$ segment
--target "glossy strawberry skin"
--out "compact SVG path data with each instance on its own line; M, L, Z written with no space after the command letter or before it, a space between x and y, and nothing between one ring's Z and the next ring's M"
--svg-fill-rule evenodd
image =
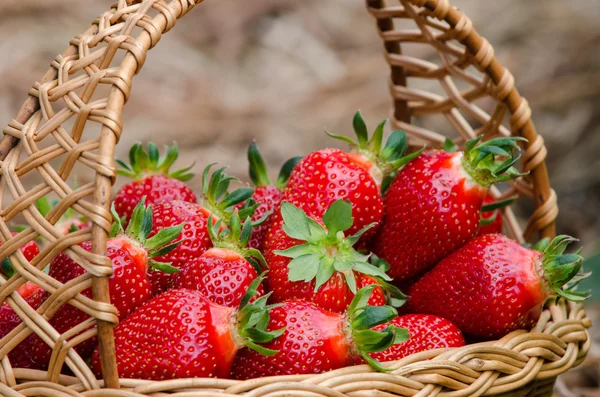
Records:
M34 240L33 240L20 247L20 249L24 256L27 261L32 261L40 252L39 248L37 244ZM19 233L13 232L11 233L13 237L17 235ZM0 243L1 247L2 243Z
M481 215L482 218L489 218L495 215L494 220L490 223L486 225L481 225L477 234L478 236L486 234L502 233L503 229L503 222L501 210L497 209L496 210L487 212L482 212ZM483 204L484 205L492 204L496 201L492 195L488 194L485 198Z
M32 351L35 335L31 334L11 351L8 355L12 368L44 369L44 366L35 361L32 355ZM0 306L0 338L4 338L8 334L23 321L10 306L6 300ZM33 309L37 309L41 305L44 300L44 291L40 287L29 282L16 289L19 294Z
M315 292L315 279L309 282L299 281L289 281L289 264L292 259L278 255L274 251L287 249L302 243L301 241L289 237L284 231L281 223L273 225L266 240L264 256L269 268L267 275L267 281L269 289L272 293L271 299L275 302L280 302L290 299L303 299L313 302L324 309L339 313L344 312L354 297L354 293L350 289L341 273L335 272L329 280ZM376 288L369 301L369 305L378 306L385 304L385 296L382 288ZM374 279L360 273L356 273L357 289L376 282Z
M207 250L213 246L207 228L208 220L210 213L207 209L197 204L180 201L166 201L153 206L152 210L153 216L153 225L150 238L162 229L184 223L184 228L180 237L174 241L181 241L180 245L168 254L154 258L158 261L168 263L178 269L183 268L185 264L198 258ZM153 296L175 286L180 273L171 274L150 270L148 276L151 284Z
M110 298L112 303L117 309L119 313L119 319L125 318L144 302L151 297L150 285L146 275L147 267L147 253L128 239L120 236L107 240L107 256L111 259L114 273L109 279ZM64 253L60 253L51 263L49 275L62 283L65 283L84 274L85 270ZM50 323L58 332L63 333L88 319L89 315L69 304L65 304L51 318ZM51 348L39 338L36 338L33 354L37 362L48 363L51 355ZM89 357L97 343L95 338L91 338L77 346L78 353L83 357ZM82 295L91 299L92 295L91 289L82 290ZM80 245L87 251L91 251L91 242L85 242Z
M117 193L114 202L117 213L129 220L135 207L143 197L146 197L146 204L156 204L164 201L169 202L175 200L179 200L192 203L197 203L197 198L192 190L183 182L173 178L158 174L154 174L131 182L123 186Z
M240 350L234 362L231 377L235 379L248 379L266 376L319 373L343 367L353 363L352 353L343 331L343 321L341 315L329 312L320 308L314 304L301 300L290 300L271 309L268 330L274 330L286 327L285 332L279 337L263 346L270 349L279 350L277 354L271 357L264 356L249 349Z
M405 280L431 267L437 262L464 244L476 235L480 219L480 211L487 189L474 182L465 171L461 163L462 153L450 153L434 150L425 152L409 163L390 185L385 195L385 217L377 235L373 240L373 252L388 261L391 266L389 273L395 280Z
M185 288L199 291L212 302L224 306L235 308L239 307L243 297L253 280L257 278L258 274L252 265L238 253L220 248L211 248L197 259L187 262L183 267L174 288ZM255 298L263 295L264 291L262 285L257 289L258 293Z
M380 352L370 353L370 356L381 362L398 360L413 354L438 348L460 347L465 345L465 341L461 332L457 326L442 317L424 314L409 314L397 317L391 321L392 325L402 328L406 328L409 332L410 338L406 341L400 344L393 345L389 348ZM373 327L374 331L384 329L386 324ZM356 364L363 364L364 360L360 357Z
M133 314L118 325L115 329L115 342L119 376L123 378L136 378L154 380L197 377L226 377L229 373L235 354L238 348L231 334L233 309L214 304L198 292L184 289L174 289L166 292L148 301ZM92 367L97 375L101 376L101 370L98 349L92 357Z
M26 244L20 248L25 258L29 261L33 260L34 257L38 255L40 251L38 246L35 241L31 241ZM14 236L17 233L13 233Z
M442 316L456 324L465 334L480 339L491 339L498 338L513 330L532 327L538 320L548 293L538 275L541 253L531 250L500 234L492 234L477 237L455 252L444 259L412 287L409 305L413 312L426 313Z
M346 232L350 236L371 223L379 224L383 216L383 203L378 184L371 175L363 162L356 161L355 157L337 149L324 149L307 155L294 169L291 174L283 194L282 200L288 201L306 212L307 215L320 219L325 212L333 202L339 199L348 199L352 204L354 220L353 226ZM372 237L376 231L376 226L365 233L361 239L365 241ZM273 223L279 223L281 218L280 214L276 213Z
M257 249L262 251L264 246L264 240L272 223L273 217L273 213L282 200L282 193L280 189L273 185L256 187L252 198L259 204L250 220L257 221L264 217L267 214L271 213L264 222L253 229L251 238L248 243L248 247Z

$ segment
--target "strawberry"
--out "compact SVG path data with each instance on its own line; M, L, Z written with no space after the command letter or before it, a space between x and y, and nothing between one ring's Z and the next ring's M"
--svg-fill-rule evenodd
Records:
M184 228L176 248L156 259L170 264L177 269L182 269L185 264L200 257L207 250L212 247L208 226L208 220L211 214L214 221L223 220L221 224L224 228L228 224L235 205L250 198L254 190L250 188L240 188L228 194L227 190L231 181L236 178L224 174L225 167L218 169L209 177L209 173L213 163L204 169L202 184L202 204L198 204L179 201L164 201L153 206L153 225L150 236L159 233L162 229L182 224ZM181 274L175 273L155 272L150 269L149 276L154 296L174 286ZM253 213L254 206L245 206L239 210L239 217L245 218Z
M8 355L12 368L45 369L41 365L34 360L31 353L35 335L32 334L16 346ZM0 305L0 338L4 338L7 335L23 321L16 313L6 300ZM44 292L42 288L28 281L17 289L18 294L34 309L38 308L44 300Z
M231 377L235 379L245 379L279 375L320 373L352 365L361 357L378 370L387 370L368 354L385 350L394 344L404 342L408 336L406 330L393 326L389 322L397 315L395 309L390 306L366 306L375 285L360 289L349 308L347 314L340 314L327 311L312 303L298 299L288 300L270 309L270 319L267 330L286 328L282 335L262 346L279 352L272 356L265 356L255 351L245 350L239 352L234 362ZM382 324L382 329L375 331L370 328Z
M266 327L269 322L269 308L266 304L266 295L252 302L248 303L256 293L255 287L261 282L257 278L251 288L244 298L239 309L215 304L205 297L200 292L186 289L178 289L170 290L148 301L133 314L115 328L115 347L119 376L123 378L136 378L154 380L199 377L227 377L237 351L254 349L262 354L272 355L278 352L261 347L258 343L269 342L283 333L283 329L267 331ZM101 375L99 353L97 349L92 358L92 367L97 374Z
M477 235L500 233L503 231L503 221L500 209L509 205L515 201L517 197L512 197L502 200L496 200L490 193L485 197L481 211L481 216L480 227Z
M403 157L407 147L406 135L401 131L394 131L387 141L386 145L382 149L382 138L385 121L379 124L369 141L367 128L359 112L356 112L353 123L358 142L343 136L329 135L348 143L353 147L353 152L346 152L336 149L325 149L314 152L304 157L291 173L282 200L288 201L304 211L310 216L321 218L332 203L339 199L346 199L351 202L355 217L355 222L347 233L354 234L369 224L376 224L363 237L363 241L367 241L375 232L383 216L383 202L380 191L381 187L387 183L387 179L418 154L416 153ZM280 221L280 215L276 213L274 222Z
M494 183L511 179L521 175L512 167L518 159L513 155L513 150L518 149L516 141L523 138L498 138L479 144L480 137L466 142L465 151L450 153L438 150L426 151L406 165L390 185L385 195L385 218L372 245L374 253L388 261L391 265L390 274L395 280L404 280L430 268L441 259L463 245L477 234L480 218L480 211L489 186ZM495 160L497 153L506 156L507 160Z
M189 172L193 165L173 172L169 169L177 159L179 152L175 144L167 147L165 155L159 155L159 150L154 143L148 143L148 152L145 151L141 143L136 143L129 151L130 165L120 160L115 160L122 168L118 170L118 174L131 178L133 181L125 185L117 192L114 202L117 212L128 221L135 207L144 196L148 204L154 204L165 201L177 200L196 203L197 198L193 191L184 183L192 178L194 174Z
M235 211L230 220L231 225L229 229L220 230L220 221L211 226L212 218L209 222L208 229L214 246L205 252L197 259L193 259L183 265L181 272L175 284L175 288L185 288L199 291L212 302L226 307L239 307L243 297L247 292L251 284L258 276L257 270L266 264L261 252L253 248L246 248L252 234L252 224L249 218L242 226L238 215ZM256 297L260 297L265 293L260 283L256 288L257 292Z
M258 205L254 213L250 219L254 222L261 222L252 230L252 236L248 244L249 247L262 250L264 239L272 223L272 215L275 209L279 206L282 196L282 191L285 187L288 179L291 172L301 159L301 157L294 157L285 162L281 169L280 173L276 182L272 183L268 175L267 168L255 142L252 142L248 150L249 174L255 188L252 198ZM238 207L243 206L240 203Z
M371 357L381 362L398 360L405 357L416 353L439 348L460 347L465 345L464 337L458 327L449 321L441 317L424 314L409 314L393 318L390 322L393 326L406 329L411 337L407 341L401 344L396 344L383 351L371 353ZM384 329L385 325L379 325L373 328L378 331ZM356 364L364 364L362 357Z
M39 248L36 242L33 240L28 242L19 248L22 253L27 261L32 261L40 252ZM0 263L0 269L1 271L7 279L14 275L15 271L11 261L8 256ZM13 237L19 234L15 232L11 232ZM0 246L2 245L0 242Z
M392 280L382 271L368 262L368 257L356 251L352 247L364 232L374 225L368 225L353 236L345 237L344 232L350 229L353 222L352 207L349 201L338 200L332 203L321 219L315 219L285 200L280 207L284 223L274 224L270 232L266 243L265 258L270 270L267 276L268 283L273 293L273 301L278 302L290 299L304 299L330 311L337 312L345 311L359 288L374 282L372 277L379 277L387 281ZM373 299L381 304L386 303L382 288L377 288Z
M152 214L150 206L145 208L145 200L143 199L135 208L128 228L124 231L121 222L113 207L113 214L115 221L112 233L117 235L107 240L106 256L112 260L113 274L109 279L110 300L118 310L119 319L124 319L151 296L150 284L147 277L147 268L151 267L167 272L177 271L167 264L156 261L154 257L169 251L176 247L178 243L169 243L181 233L182 225L165 229L151 238L147 238L152 224ZM64 284L85 274L85 269L63 251L50 264L49 275ZM69 304L62 306L51 319L50 323L58 332L63 333L90 318L88 314ZM36 338L33 353L37 362L46 363L50 360L51 348L39 338ZM89 357L96 343L95 338L84 342L77 347L78 353L83 357ZM87 241L79 245L86 251L91 251L92 243ZM90 288L81 292L86 298L92 298L92 292Z
M532 327L539 318L544 304L548 299L559 295L574 301L582 301L588 295L563 289L572 279L578 280L582 277L580 273L582 258L577 254L562 254L566 247L573 239L566 236L558 236L544 249L543 253L522 246L502 234L491 234L477 237L452 254L445 258L412 287L409 305L413 312L433 314L441 316L456 324L464 333L479 339L491 339L498 338L513 330Z

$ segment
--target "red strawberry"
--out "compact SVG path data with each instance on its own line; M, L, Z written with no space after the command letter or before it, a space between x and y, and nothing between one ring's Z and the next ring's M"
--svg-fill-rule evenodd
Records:
M12 368L44 369L43 366L36 362L32 356L32 347L34 339L34 335L30 335L15 347L8 355ZM0 338L4 338L7 335L23 321L16 313L6 300L0 307ZM44 300L44 291L37 285L27 282L17 289L18 294L34 309L38 308Z
M258 276L257 269L265 265L264 258L258 250L251 248L246 248L252 233L252 222L248 219L242 227L238 216L235 212L231 218L231 225L230 229L219 230L221 221L209 228L214 247L205 252L197 259L192 260L183 265L181 272L175 284L175 288L185 288L199 291L212 302L227 307L239 307L243 297L247 292L251 284ZM257 292L256 297L260 297L265 293L260 283L256 288Z
M171 172L170 168L177 159L179 154L176 145L166 147L166 153L160 157L158 147L152 143L148 143L148 152L145 151L141 143L136 143L129 152L130 165L117 159L117 163L123 168L118 170L118 174L131 178L133 181L125 185L118 191L114 201L115 207L119 214L129 220L134 208L142 198L146 197L147 204L154 204L165 201L179 200L189 202L196 203L197 199L194 193L184 182L193 178L194 174L189 172L193 165L186 168Z
M388 324L396 315L395 309L389 306L366 306L370 293L375 286L360 289L347 314L343 315L327 311L312 303L301 300L289 300L270 309L270 320L267 330L286 328L282 335L265 344L263 347L279 351L275 355L268 357L251 350L240 351L235 359L231 375L235 379L245 379L281 375L320 373L351 365L361 356L377 369L385 369L377 361L370 357L368 353L385 350L395 343L400 343L407 340L407 331ZM383 323L383 329L375 332L370 328Z
M259 298L253 303L247 303L256 291L252 289L244 298L242 307L238 309L215 304L199 292L185 289L175 289L166 292L145 303L142 307L115 328L115 347L119 376L125 378L135 378L155 380L198 377L227 377L237 351L255 349L264 354L273 354L277 352L260 347L257 343L268 342L282 334L283 330L266 331L266 325L270 322L266 297ZM92 367L97 374L101 374L99 354L97 349L92 358Z
M31 261L38 255L40 251L38 246L34 240L31 240L19 248L22 253L27 261ZM0 269L7 279L11 277L15 272L11 262L8 256L1 262ZM13 231L11 236L16 236L19 234ZM0 242L0 247L2 244Z
M409 306L415 312L439 315L455 323L464 333L477 338L493 339L498 338L513 330L532 327L538 320L544 304L548 298L560 295L575 301L585 300L586 294L565 290L562 288L574 278L579 279L582 259L578 254L562 254L566 247L573 239L566 236L559 236L552 241L542 253L522 246L505 236L498 234L492 234L477 237L455 252L444 259L412 287Z
M458 327L449 321L441 317L424 314L409 314L397 317L390 321L391 324L400 328L405 328L411 337L405 342L401 344L396 344L383 351L371 353L371 357L381 362L398 360L407 356L420 352L438 348L459 347L466 345L464 338ZM379 325L373 329L378 331L384 329L386 325ZM361 358L356 364L361 364L365 362Z
M509 205L515 201L517 197L512 197L502 200L496 200L490 193L485 197L481 211L481 216L480 227L477 235L491 234L498 233L502 233L503 229L503 221L500 209Z
M373 283L372 276L379 277L387 281L391 280L383 271L367 262L369 257L360 253L351 248L370 225L347 239L343 233L350 229L353 221L351 204L347 201L338 200L333 203L319 222L306 214L302 210L287 202L282 203L281 212L284 222L274 225L270 231L266 243L265 257L269 267L267 278L275 303L290 299L303 299L315 303L322 308L336 312L344 312L352 300L357 290L365 285ZM382 288L377 288L371 303L384 303L385 299Z
M157 258L157 260L169 263L176 269L182 269L185 264L200 257L207 250L212 247L208 229L208 219L212 215L214 221L221 219L223 227L227 225L235 205L248 199L253 193L253 188L240 188L230 193L226 192L233 177L224 174L225 167L214 172L209 179L208 175L212 164L204 170L202 183L203 197L203 204L197 204L178 201L164 201L153 206L153 226L150 236L154 235L165 228L181 224L185 225L179 241L180 245L168 253ZM154 296L173 287L180 275L179 273L167 274L163 272L150 271L149 277ZM252 214L254 207L245 207L239 210L240 217L244 218Z
M351 202L355 218L355 222L347 233L354 234L368 225L375 224L363 237L364 241L368 240L375 232L383 216L383 202L380 191L382 184L386 184L387 179L419 153L403 157L407 146L405 134L401 131L394 131L382 149L383 121L377 128L369 142L367 129L359 111L354 118L354 127L358 140L358 144L347 137L330 135L351 144L353 152L349 153L336 149L324 149L308 154L292 171L282 199L291 203L303 210L311 217L321 218L332 203L339 199L346 199ZM276 213L274 222L280 221L280 215Z
M519 138L499 138L477 145L480 137L466 143L465 152L451 153L435 150L425 152L407 165L391 184L385 195L385 218L373 244L373 251L379 256L387 260L391 264L390 275L397 280L404 280L428 269L441 259L463 245L477 234L480 218L480 210L489 186L493 183L510 179L520 175L512 166L517 161L511 152L518 148L516 142ZM495 161L495 154L505 155L509 159L502 161Z
M124 319L140 305L151 297L150 285L146 274L148 266L169 272L175 270L166 264L158 262L152 258L159 254L174 248L177 244L168 244L181 233L182 226L164 229L152 238L148 238L148 233L152 224L151 209L145 207L144 198L133 211L131 222L124 231L113 206L113 215L116 221L115 225L116 237L110 238L107 242L107 257L111 259L114 273L109 279L110 299L119 312L119 319ZM67 253L63 252L56 257L50 264L49 275L64 284L86 273L85 269L72 259ZM50 323L58 332L63 333L88 319L89 315L69 304L65 304L51 318ZM50 347L39 338L36 338L33 354L37 362L48 363L51 353ZM84 358L90 356L96 343L95 339L89 339L78 346L77 351ZM91 242L87 241L80 245L85 251L91 251ZM91 289L83 290L81 294L91 299L92 295Z
M252 222L262 222L253 228L252 237L248 243L249 247L262 250L265 237L272 223L272 215L275 209L279 206L282 196L282 191L285 187L290 174L301 159L300 157L295 157L287 161L282 167L277 181L273 184L269 178L266 166L255 142L252 142L248 150L249 171L250 177L255 187L254 193L252 199L258 204L251 218Z

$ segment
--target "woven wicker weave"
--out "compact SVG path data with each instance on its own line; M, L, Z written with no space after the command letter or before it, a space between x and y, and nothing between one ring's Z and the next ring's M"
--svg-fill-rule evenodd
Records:
M102 255L111 223L108 208L115 175L113 152L122 132L121 111L131 92L132 78L143 66L147 53L176 22L202 0L121 0L94 22L88 30L71 41L69 50L54 59L49 72L29 91L29 97L14 120L10 121L0 145L2 202L0 224L0 261L9 256L18 273L8 280L1 279L0 301L6 300L25 322L0 341L0 396L139 396L144 395L211 396L220 393L227 396L442 396L508 395L513 396L551 396L555 377L582 362L589 348L588 321L581 306L559 300L549 304L535 330L514 332L499 341L446 350L436 350L414 355L392 364L397 370L389 374L376 373L366 366L351 367L320 375L267 378L243 382L211 379L188 379L160 382L117 379L112 328L117 322L116 310L108 301L107 277L111 274L111 262ZM531 174L510 184L504 192L495 191L495 195L517 195L532 200L536 207L523 233L509 208L503 213L511 235L521 241L553 235L557 210L555 193L550 188L544 162L546 151L542 138L536 134L527 102L515 89L512 74L499 64L489 43L477 34L468 18L445 0L402 0L392 6L381 0L367 0L368 9L374 18L385 47L384 54L391 67L390 88L395 103L391 116L394 126L407 130L414 144L440 145L445 137L425 128L429 115L443 115L453 129L456 143L477 135L522 135L528 139L521 167ZM33 331L54 348L49 372L12 368L6 354ZM88 273L63 285L42 271L57 254L64 251L79 262ZM92 315L92 319L61 336L48 323L48 319L66 302ZM99 382L72 347L98 333L105 378ZM93 221L94 227L64 236L53 225L69 207ZM52 295L36 312L14 291L29 280L41 286ZM399 44L407 42L434 47L440 57L437 63L402 54ZM33 261L27 262L17 247L40 236L50 243ZM74 169L95 174L94 182L75 188L65 183ZM44 218L33 203L46 195L58 196L60 204ZM20 214L29 227L12 238L9 224ZM93 253L86 252L76 244L92 239ZM94 300L81 296L80 292L92 286ZM75 377L59 375L64 364L70 368ZM37 181L33 188L25 188L22 179ZM99 327L78 335L95 321ZM411 23L410 29L395 28Z

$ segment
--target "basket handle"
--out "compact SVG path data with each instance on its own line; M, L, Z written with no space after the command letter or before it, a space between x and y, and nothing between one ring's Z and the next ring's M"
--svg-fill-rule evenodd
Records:
M491 79L495 86L495 92L497 99L505 104L511 113L510 125L512 134L525 137L527 140L523 157L523 170L531 173L536 209L530 219L524 234L526 240L532 240L538 230L542 237L554 237L556 233L555 222L558 212L556 196L550 185L545 160L547 152L542 137L537 133L531 117L532 113L527 101L519 93L514 84L514 79L510 72L498 61L489 42L478 34L469 18L463 13L451 5L449 0L399 0L420 7L426 8L433 17L448 24L453 31L453 36L465 46L473 58L474 64ZM381 34L394 29L393 15L395 11L392 7L386 9L386 0L365 0L368 8L380 11L376 17L378 28ZM395 121L410 123L410 110L405 100L394 99L394 115ZM392 84L406 86L406 74L401 66L390 65ZM401 54L400 42L394 41L384 41L385 49L388 54Z

